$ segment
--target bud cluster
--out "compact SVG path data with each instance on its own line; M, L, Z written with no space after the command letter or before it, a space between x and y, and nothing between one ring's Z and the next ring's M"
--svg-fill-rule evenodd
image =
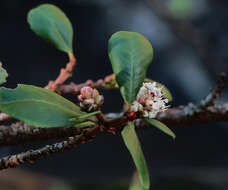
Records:
M143 85L140 89L137 96L136 100L131 104L130 110L136 112L140 113L143 117L155 118L158 113L160 112L164 112L168 107L166 104L168 103L168 99L164 98L162 91L162 88L160 88L156 86L156 82L150 83L143 83Z
M102 105L104 101L104 97L101 95L99 93L97 89L94 89L90 87L86 86L87 87L83 87L80 91L80 96L79 94L78 99L80 103L80 107L87 111L93 111L98 110L98 108Z

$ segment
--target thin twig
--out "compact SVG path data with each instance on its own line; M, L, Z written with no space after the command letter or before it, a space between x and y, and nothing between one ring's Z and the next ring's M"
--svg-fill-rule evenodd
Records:
M13 168L19 165L27 162L28 163L33 163L38 160L42 158L46 158L56 153L61 152L72 149L86 142L92 141L99 133L100 132L99 127L95 127L95 128L84 130L82 134L79 135L74 137L70 137L66 140L62 142L50 145L46 145L45 147L35 150L30 150L26 152L14 155L3 157L5 158L0 159L0 170L9 168Z
M67 63L66 68L62 68L59 75L56 79L55 81L49 81L48 86L45 88L52 90L52 91L56 91L59 85L63 84L68 78L72 76L74 68L75 68L76 64L76 58L75 58L73 53L71 52L68 53L69 58L69 62Z
M213 106L216 99L220 98L222 94L222 91L225 85L225 81L227 77L226 73L221 73L219 78L217 82L217 84L215 88L212 88L210 93L206 98L201 101L199 106L202 108L204 107L204 108L209 106Z
M72 82L70 84L64 85L60 85L58 88L58 92L61 94L77 94L81 91L79 90L85 86L89 86L93 88L100 89L110 89L117 88L117 86L115 82L115 78L113 74L110 75L106 76L104 80L102 79L100 79L96 81L95 82L91 80L87 80L86 82L80 84L76 84Z

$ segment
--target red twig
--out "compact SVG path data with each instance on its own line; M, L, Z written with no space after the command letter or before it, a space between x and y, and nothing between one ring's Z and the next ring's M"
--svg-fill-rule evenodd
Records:
M80 84L76 84L72 82L70 84L64 85L59 85L59 86L57 90L60 94L78 94L80 91L80 89L86 86L89 86L93 88L102 89L108 89L117 88L117 84L115 82L115 77L113 74L106 76L104 80L102 79L100 79L96 81L95 82L91 80L87 80L86 82Z
M66 80L72 76L74 68L75 68L76 64L76 58L75 58L73 53L71 52L68 53L69 58L69 62L67 63L66 67L61 69L60 72L59 76L57 77L55 81L49 81L48 85L49 86L45 87L53 91L56 91L59 85L63 84Z

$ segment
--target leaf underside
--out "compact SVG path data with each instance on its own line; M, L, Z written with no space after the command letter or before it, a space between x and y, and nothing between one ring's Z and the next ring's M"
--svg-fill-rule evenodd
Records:
M150 180L146 162L142 151L141 146L136 133L134 126L132 122L129 122L124 128L122 131L122 137L126 146L128 149L132 157L138 171L139 177L141 183L145 189L149 189L150 185Z

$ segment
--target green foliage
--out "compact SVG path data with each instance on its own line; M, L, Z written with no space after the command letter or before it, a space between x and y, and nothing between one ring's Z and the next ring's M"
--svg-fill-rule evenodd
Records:
M32 30L38 35L55 46L58 49L65 52L72 52L73 30L72 26L69 20L65 14L64 12L63 12L57 7L53 5L49 4L43 4L33 9L28 13L28 17L27 19L29 23Z
M162 88L162 92L165 98L167 98L169 102L173 100L172 95L168 88L164 85L160 83L150 79L147 78L143 81L146 82L156 82L157 86L157 87Z
M6 70L2 67L2 63L0 61L0 85L1 85L6 82L6 78L8 77L8 74Z
M80 108L71 102L64 98L49 90L29 85L24 85L20 84L16 89L12 89L0 88L0 110L20 120L32 125L42 127L50 127L69 126L79 122L77 122L77 119L73 122L72 118L78 118L81 123L85 121L89 116L85 113L80 111Z
M132 179L130 184L128 190L144 190L143 186L142 185L139 180L139 177L137 172L135 172Z
M145 118L146 121L155 127L159 129L168 135L170 135L174 140L176 137L176 135L163 123L157 120L153 119Z
M151 45L149 41L140 34L133 32L121 31L112 35L109 41L109 55L114 73L116 77L116 80L120 88L121 93L125 101L130 104L134 101L141 86L145 78L147 69L153 58L153 50Z
M142 151L141 146L136 133L134 126L132 122L128 122L127 126L124 127L121 134L125 144L129 151L133 159L135 164L138 171L140 181L142 185L145 189L149 189L150 187L150 180L146 162Z

